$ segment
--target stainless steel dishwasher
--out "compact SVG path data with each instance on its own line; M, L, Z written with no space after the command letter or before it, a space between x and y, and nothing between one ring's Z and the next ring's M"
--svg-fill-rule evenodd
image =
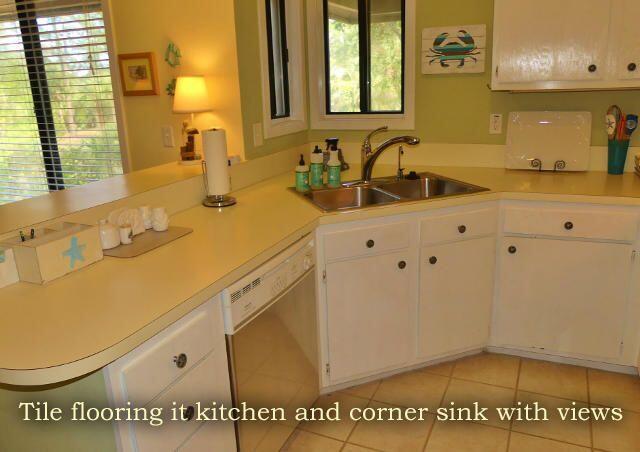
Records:
M243 452L257 450L280 450L296 426L295 411L298 407L310 408L319 395L319 387L315 290L314 245L313 239L307 236L225 290L222 295L227 344L231 375L234 406L239 408L244 403L251 408L283 408L286 413L287 421L242 421L235 423L239 450Z

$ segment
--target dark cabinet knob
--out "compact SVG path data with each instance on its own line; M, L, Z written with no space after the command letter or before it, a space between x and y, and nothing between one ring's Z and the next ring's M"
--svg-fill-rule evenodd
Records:
M569 231L573 229L574 228L574 224L572 222L568 221L564 223L564 228Z
M366 246L369 248L373 248L375 245L375 244L374 240L369 240L366 242Z
M517 248L515 246L511 246L508 248L508 252L511 254L515 254L517 252Z
M438 261L438 260L436 256L433 256L429 258L429 262L431 265L435 265Z
M195 413L195 409L194 406L191 406L187 407L184 413L183 419L186 421L191 421L194 417Z
M458 230L460 234L464 234L467 230L467 227L464 225L460 225L459 227L458 225Z
M597 70L597 65L593 64L592 64L588 66L588 71L591 73L595 73Z
M398 263L398 267L402 270L406 268L407 264L405 261L401 261Z
M185 367L187 363L187 355L183 353L177 356L174 356L173 361L176 365L177 367L181 369Z
M632 72L636 71L637 67L636 63L632 63L634 62L630 63L629 64L627 67L628 71Z

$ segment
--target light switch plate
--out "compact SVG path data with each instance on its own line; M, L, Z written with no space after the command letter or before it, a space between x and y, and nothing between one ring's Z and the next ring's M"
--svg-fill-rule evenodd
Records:
M162 129L163 143L164 147L169 148L175 148L175 139L173 129L171 126L163 126Z
M264 144L264 140L262 128L262 123L256 123L254 124L253 125L253 134L254 146L259 147L257 146L261 146Z
M489 133L495 135L503 134L502 133L503 119L503 115L501 114L491 114L490 117L490 122Z

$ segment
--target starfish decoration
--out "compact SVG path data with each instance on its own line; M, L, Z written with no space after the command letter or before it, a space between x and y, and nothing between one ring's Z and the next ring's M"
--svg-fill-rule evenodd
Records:
M75 267L76 261L83 261L85 260L83 252L87 245L80 245L77 237L71 237L70 248L63 252L63 257L70 257L70 268L72 269Z

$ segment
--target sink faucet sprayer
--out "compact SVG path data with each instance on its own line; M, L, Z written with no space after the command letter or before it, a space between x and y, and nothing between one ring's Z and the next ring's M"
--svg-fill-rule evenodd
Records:
M420 144L420 139L413 136L402 136L394 137L382 143L374 150L372 149L371 140L375 134L388 130L388 126L384 126L373 131L368 134L363 142L361 152L362 174L362 180L366 182L370 181L372 177L373 168L380 155L387 149L398 144L404 144L414 146Z

